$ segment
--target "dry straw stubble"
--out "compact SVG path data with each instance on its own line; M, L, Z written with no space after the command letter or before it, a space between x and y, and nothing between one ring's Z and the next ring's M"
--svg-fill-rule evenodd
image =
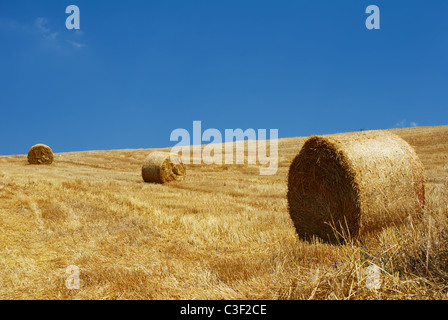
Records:
M50 164L53 162L54 158L52 149L48 146L43 144L37 144L33 146L29 149L28 156L28 162L31 164Z
M186 169L184 164L180 160L180 158L173 159L169 152L151 152L145 160L142 167L142 177L145 182L164 183L175 181L180 181L185 179L186 173Z
M332 243L340 243L350 238L364 237L385 227L398 224L411 215L418 216L422 214L424 203L424 175L423 166L412 147L400 137L385 131L364 131L353 133L347 133L323 136L313 136L309 138L291 164L288 176L288 192L287 196L290 215L300 238L309 239L316 237Z

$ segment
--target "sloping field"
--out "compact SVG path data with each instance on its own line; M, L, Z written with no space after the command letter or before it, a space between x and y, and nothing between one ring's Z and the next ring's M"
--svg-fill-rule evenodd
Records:
M400 227L392 227L365 243L350 243L343 246L304 242L298 239L288 213L286 197L289 165L302 146L306 137L279 139L279 170L272 176L259 175L259 165L187 165L187 180L163 185L142 182L141 165L151 149L54 153L54 164L47 166L28 165L26 155L0 156L0 298L5 299L447 299L448 272L448 126L397 129L390 130L406 140L415 148L425 167L427 206L424 221L409 221ZM68 289L65 282L70 275L66 271L69 266L79 267L80 289ZM371 263L380 267L380 286L375 289L368 285L369 275L366 271Z

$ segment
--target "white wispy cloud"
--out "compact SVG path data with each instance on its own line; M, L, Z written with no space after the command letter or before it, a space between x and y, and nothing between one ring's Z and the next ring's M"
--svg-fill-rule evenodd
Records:
M25 22L5 17L0 17L0 30L4 30L11 34L32 36L35 37L39 37L48 43L51 43L54 48L70 47L80 49L86 47L87 45L84 40L84 32L81 30L66 30L65 25L61 26L53 26L49 20L45 17L38 17L31 21Z
M400 121L396 123L395 122L395 127L404 127L406 122L406 119L404 119Z
M34 20L34 24L41 35L46 39L51 40L55 40L59 33L51 30L48 26L48 21L46 18L42 17L39 17Z
M68 41L70 44L77 48L81 48L87 46L83 43L81 43L74 41Z
M409 124L406 119L404 119L400 121L396 123L395 122L395 127L402 128L407 127L409 126L414 127L418 126L418 123L414 121L410 121Z
M34 23L38 30L44 33L46 33L50 32L50 29L47 27L45 26L48 24L48 20L46 18L42 17L39 17L35 19Z

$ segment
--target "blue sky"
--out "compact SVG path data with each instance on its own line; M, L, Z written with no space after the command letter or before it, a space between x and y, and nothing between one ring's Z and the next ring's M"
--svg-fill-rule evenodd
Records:
M169 147L177 143L170 141L170 133L177 128L192 130L193 121L202 120L202 129L278 129L279 138L351 131L400 127L446 125L448 116L448 1L316 0L311 1L219 0L109 1L101 0L45 1L1 0L0 8L0 154L25 154L34 143L50 144L54 152L135 148ZM72 3L80 8L80 30L67 30L65 8ZM367 6L373 4L380 8L380 30L368 30L365 25Z

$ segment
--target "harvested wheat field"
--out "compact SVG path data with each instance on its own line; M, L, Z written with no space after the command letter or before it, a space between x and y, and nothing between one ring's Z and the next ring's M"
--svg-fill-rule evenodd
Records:
M344 245L327 244L316 239L306 241L299 238L288 212L287 194L289 166L308 137L279 139L279 169L274 176L259 175L259 165L186 165L187 175L183 181L172 181L168 184L147 183L142 180L142 164L150 152L167 150L126 150L55 153L53 164L44 166L28 165L26 155L0 156L0 298L5 299L447 299L448 286L448 126L397 129L389 130L408 142L415 150L425 169L425 208L421 219L407 218L398 225L390 224L368 239L347 241ZM79 267L79 289L68 289L65 282L69 276L66 271L69 266ZM368 270L372 264L378 266L378 281L372 287Z

